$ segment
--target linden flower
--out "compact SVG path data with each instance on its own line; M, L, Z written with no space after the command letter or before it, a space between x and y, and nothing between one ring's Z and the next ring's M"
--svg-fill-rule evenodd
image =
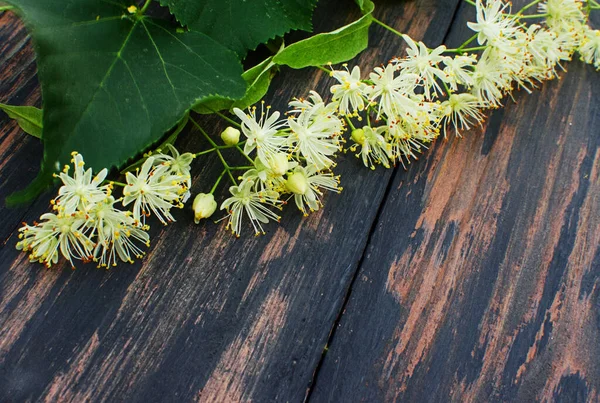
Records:
M585 20L585 16L581 9L582 7L582 2L578 0L548 0L538 4L538 10L540 14L547 14L545 21L548 26L549 27L556 32L565 31L579 30Z
M486 118L480 110L487 105L474 95L466 93L461 93L459 94L452 94L449 99L443 102L441 107L448 123L453 125L456 136L461 137L460 130L464 129L469 130L473 121L480 123ZM446 124L444 124L444 137L446 137Z
M283 175L289 170L293 168L299 163L290 159L289 153L277 153L266 166L258 157L254 162L254 168L250 169L244 173L242 180L252 180L255 184L254 191L259 192L274 191L279 192L282 190L285 179Z
M338 111L338 102L325 103L319 94L311 90L308 99L294 99L289 103L288 122L290 134L288 138L288 147L290 151L295 152L297 157L302 156L322 169L336 164L328 157L341 149L341 143L345 140L339 135L346 129ZM294 168L291 165L288 169Z
M186 177L179 175L175 175L169 172L167 167L161 165L153 167L154 161L154 157L149 157L144 163L136 176L129 172L126 175L127 184L123 191L124 198L123 203L124 207L133 202L133 217L137 223L141 223L145 224L145 217L153 212L161 222L166 225L168 221L175 221L173 217L170 213L170 209L175 206L182 208L181 198L187 189L182 183L188 181Z
M578 50L581 56L581 60L589 64L593 64L596 69L600 71L600 30L594 30L587 28L585 32L585 36L579 49Z
M334 177L332 173L321 173L313 166L304 167L298 166L288 175L286 182L286 187L289 192L294 194L294 199L297 206L302 213L307 216L309 212L313 212L319 209L322 204L318 197L323 195L321 189L333 191L339 193L342 189L339 185L339 176Z
M389 160L393 157L391 153L391 145L386 142L384 137L380 134L386 131L386 127L384 126L374 129L369 126L366 126L361 129L357 129L353 130L351 137L356 143L351 149L354 152L360 144L361 149L356 157L361 158L365 166L373 170L375 169L375 164L381 164L386 168L390 168Z
M267 223L271 220L279 221L280 217L268 208L273 207L280 209L281 201L277 200L278 194L275 192L257 192L253 189L255 183L251 180L245 180L238 186L232 186L229 190L232 196L224 201L221 206L221 210L225 209L229 212L227 228L231 229L232 233L239 237L241 231L242 219L244 214L248 216L254 229L256 235L265 234L262 225Z
M545 79L549 79L557 75L555 67L561 60L565 60L569 58L569 54L562 45L558 38L557 34L553 32L543 28L535 24L528 26L527 34L529 38L526 46L528 54L531 55L528 66L530 75L539 81Z
M184 194L182 201L185 202L190 196L191 179L190 166L195 156L194 154L188 152L181 155L176 148L172 144L167 144L167 148L171 155L160 153L154 155L154 164L156 165L161 164L168 167L170 174L182 176L186 179L185 183L187 190Z
M473 78L472 78L474 66L477 62L477 58L475 56L467 55L458 55L452 58L448 58L444 60L445 67L444 72L447 76L447 81L446 81L452 90L456 91L459 85L470 87L473 85Z
M501 69L500 70L498 61L494 61L490 56L491 49L487 48L484 52L477 64L473 76L473 82L472 93L477 96L480 100L487 102L491 106L496 107L501 105L500 101L503 97L502 89L506 88L510 85L507 79L508 75Z
M390 120L387 125L387 130L386 139L391 148L390 154L396 159L406 168L405 162L410 163L411 159L417 159L417 153L421 152L421 148L426 148L425 143L431 142L437 136L429 129L420 128L417 122L410 123L406 121Z
M510 3L505 3L501 0L493 0L487 1L484 5L482 0L476 0L477 22L468 22L467 24L470 29L478 33L477 39L479 44L483 45L487 42L494 42L496 45L506 41L506 38L511 38L517 30L515 26L515 19L507 16L503 11L510 7Z
M279 120L280 114L278 111L269 116L269 106L265 108L261 106L260 118L256 116L256 107L249 108L249 113L246 114L238 108L234 108L233 111L242 122L242 132L248 139L244 146L244 154L249 155L256 147L258 156L264 161L268 161L269 157L283 150L286 142L286 136L278 134L279 130L284 127L285 122Z
M70 215L47 213L40 217L41 223L37 223L33 226L26 225L19 229L19 238L22 240L17 243L16 248L30 253L29 258L31 262L37 261L44 264L49 268L58 262L59 252L68 260L74 269L73 259L87 260L91 259L93 243L82 231L86 220L81 218L76 215Z
M406 59L398 59L395 62L404 73L412 73L420 77L423 82L425 97L429 100L432 95L431 90L433 90L433 95L443 94L444 92L435 78L445 82L449 81L446 73L439 68L439 64L450 58L442 56L447 47L443 45L431 50L427 48L423 42L416 43L407 35L402 36L408 46Z
M289 146L306 158L308 164L312 164L319 170L336 165L331 157L340 149L340 142L339 135L342 129L342 123L338 118L332 115L327 116L323 114L323 104L318 103L309 108L304 109L296 116L290 116L288 119L288 124L292 132L288 139Z
M68 174L69 166L65 166L64 170L58 175L54 175L60 178L63 183L59 190L56 200L56 204L60 210L66 214L71 214L78 210L104 199L109 189L108 185L100 186L107 175L107 169L101 170L96 176L92 178L92 169L84 169L85 164L81 154L74 152L73 157L71 161L74 166L74 173L72 177Z
M333 85L330 90L333 96L332 100L339 103L339 111L341 115L344 115L364 110L366 101L365 96L367 86L360 78L360 69L358 66L354 66L351 73L349 72L346 65L344 65L345 70L332 70L331 76L341 84Z
M116 200L111 196L94 206L89 213L89 219L86 224L97 237L97 243L93 252L93 260L98 263L98 267L108 267L117 265L117 259L126 262L133 263L133 258L142 258L145 253L142 250L138 245L139 243L149 246L149 236L145 230L137 226L131 212L118 210L114 206Z
M390 117L414 113L417 107L417 103L411 98L414 94L419 78L416 74L405 73L401 73L397 76L395 75L396 67L389 63L385 68L375 67L374 72L370 74L370 78L373 83L373 86L370 92L370 102L379 103L377 115L379 119L383 113Z

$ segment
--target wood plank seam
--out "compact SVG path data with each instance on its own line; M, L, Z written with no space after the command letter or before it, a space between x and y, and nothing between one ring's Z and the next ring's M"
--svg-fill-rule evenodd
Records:
M365 245L361 252L360 258L344 295L343 302L338 312L332 327L326 344L324 348L314 373L304 401L305 403L310 401L316 383L326 355L328 346L333 342L337 330L352 293L352 291L362 267L368 250L371 244L372 238L380 221L381 214L390 195L394 186L397 175L403 173L407 170L398 163L393 169L385 190L384 195L377 209L374 221L371 224ZM445 43L452 29L452 25L459 14L460 8L465 3L460 1L456 3L452 17L446 29L441 44ZM436 147L437 142L432 146Z

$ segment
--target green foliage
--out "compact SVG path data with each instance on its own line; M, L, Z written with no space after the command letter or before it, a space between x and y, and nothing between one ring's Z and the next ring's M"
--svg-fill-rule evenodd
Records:
M330 63L336 64L346 61L354 57L368 47L368 34L369 28L372 22L372 17L370 13L350 24L331 32L316 35L307 39L297 42L287 47L272 59L276 64L285 65L293 68L298 69L310 66L320 66Z
M179 135L183 130L186 126L189 120L189 113L186 113L179 123L177 125L173 131L167 137L161 144L152 151L144 155L144 158L142 158L132 164L121 170L120 174L124 174L127 172L132 172L143 165L147 158L146 155L150 155L161 152L166 150L168 144L173 145Z
M18 123L22 130L31 135L40 139L42 135L42 110L38 108L29 106L15 106L3 104L0 103L0 107L11 119L15 119Z
M372 0L355 0L358 5L363 13L364 14L371 14L374 9L374 4Z
M10 197L7 202L12 203L30 200L51 182L53 172L69 161L71 152L75 150L83 154L87 163L96 169L121 165L129 159L161 138L165 132L174 126L191 106L207 96L216 95L240 99L245 92L241 66L234 54L202 33L192 32L181 33L166 23L126 11L131 1L65 0L44 1L34 0L9 0L23 18L34 40L44 105L43 127L44 155L40 174L27 189Z
M230 110L234 107L244 109L253 104L261 100L267 92L275 70L277 67L272 61L273 57L269 57L264 61L245 72L242 76L247 84L247 89L244 97L236 101L231 100L220 97L215 97L209 98L196 105L194 111L201 114L210 114L219 111L226 110Z
M203 32L243 56L247 50L253 50L260 44L295 29L312 30L312 13L318 0L158 0L163 5L168 6L179 22L193 30Z

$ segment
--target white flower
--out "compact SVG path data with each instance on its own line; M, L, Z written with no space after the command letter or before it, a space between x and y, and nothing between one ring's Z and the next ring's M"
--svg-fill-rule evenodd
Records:
M408 46L406 58L394 61L404 73L411 73L417 75L422 80L426 99L430 100L433 96L444 93L436 78L443 82L449 81L446 73L439 68L439 64L450 58L441 56L447 48L443 45L433 49L428 49L423 42L416 43L407 35L402 36Z
M547 14L545 21L548 26L555 32L566 31L580 30L585 20L585 16L581 9L582 7L582 2L578 0L547 0L547 1L539 3L538 8L539 13L543 14Z
M472 55L458 55L452 58L448 58L444 60L445 67L444 70L448 78L447 82L452 90L457 91L459 84L468 88L473 85L473 80L472 76L474 68L474 64L477 63L477 58Z
M368 86L360 80L360 69L358 66L354 66L351 73L350 73L345 65L346 70L333 70L330 75L341 84L333 85L330 90L333 95L333 101L339 102L339 110L340 114L344 115L364 110L366 99L365 94Z
M314 165L319 170L336 165L331 157L340 149L340 140L339 135L343 126L339 118L331 114L324 113L326 107L322 103L318 103L307 108L302 109L300 113L295 116L288 117L288 124L292 132L288 139L289 148L299 153L306 158L307 163Z
M277 199L278 195L276 192L257 192L253 189L255 183L251 180L245 180L238 186L233 186L229 189L232 196L224 201L220 208L229 211L227 228L231 229L232 233L239 237L241 231L242 219L244 214L248 216L254 229L256 235L265 234L262 224L267 224L271 220L279 221L280 217L268 208L273 207L280 209L281 201Z
M98 267L108 267L117 265L117 259L126 262L133 263L133 259L143 257L144 253L138 244L140 243L149 246L149 237L146 231L137 225L130 211L124 211L114 208L116 201L113 197L108 197L103 201L98 203L89 211L88 220L86 226L92 229L92 234L96 234L97 238L97 244L93 251L94 261L98 262Z
M285 151L285 146L287 137L277 132L285 126L285 121L279 120L280 114L278 111L269 116L269 111L270 107L261 106L260 118L256 116L256 107L252 107L247 115L237 107L232 110L242 122L242 132L247 138L244 148L244 154L249 155L256 147L258 156L264 161L268 161L269 157L281 151Z
M190 195L189 189L191 186L191 179L190 166L195 156L194 154L188 152L180 155L177 149L172 144L167 144L167 147L171 155L160 153L154 155L154 165L158 165L161 164L167 167L169 172L174 175L183 176L185 179L186 191L182 199L183 202L187 201Z
M487 105L474 95L466 93L461 93L459 94L452 94L449 99L443 102L441 106L447 122L452 124L455 131L455 135L460 137L460 130L464 129L469 131L473 121L480 123L486 118L480 110ZM446 128L447 124L444 124L444 136L446 136Z
M254 162L254 168L250 169L244 173L242 180L246 181L250 180L254 182L254 191L259 192L272 191L279 192L282 190L285 179L283 175L290 169L294 168L297 164L297 162L289 159L289 155L285 153L279 153L274 156L269 163L269 165L266 165L257 157Z
M578 50L581 56L581 58L584 62L589 64L593 64L596 69L600 71L600 30L594 30L588 27L585 32L584 38Z
M294 194L295 203L302 213L307 216L309 211L312 212L318 210L322 204L319 198L322 194L322 189L333 191L339 193L342 189L339 185L339 177L335 177L330 173L324 173L320 172L313 166L304 167L298 166L287 176L286 187L288 191Z
M133 212L133 216L137 223L145 224L145 217L153 212L161 222L166 225L168 221L174 221L173 217L170 213L170 209L175 206L182 208L181 200L183 195L187 190L185 183L188 179L181 175L176 175L169 172L168 167L161 165L153 167L154 161L154 157L149 157L142 166L140 171L134 176L130 171L126 175L127 184L123 191L124 198L123 205L126 206L134 201Z
M391 151L391 145L387 143L381 133L386 132L386 127L382 126L374 129L369 126L366 126L361 129L356 129L352 131L351 139L356 142L355 146L351 147L352 151L356 150L357 146L362 147L356 156L362 159L363 163L365 166L374 170L376 164L380 164L387 168L390 168L389 160L393 157Z
M527 42L527 51L531 56L529 61L527 74L540 81L544 79L549 79L557 75L555 67L561 60L565 60L570 57L569 52L566 51L558 37L557 34L538 25L533 24L528 27L527 34L529 38Z
M74 269L73 259L88 260L92 258L92 250L94 246L93 242L82 232L86 220L82 218L77 214L69 214L67 215L60 213L56 215L52 213L46 213L39 218L43 222L37 223L33 226L26 225L19 229L19 238L22 240L17 243L16 249L30 252L29 258L32 262L37 261L44 264L49 268L58 262L59 252L68 260Z
M370 92L370 102L376 102L379 104L378 109L377 118L381 118L382 112L389 117L399 116L414 113L417 107L417 103L412 98L413 95L419 81L419 77L415 74L405 73L401 73L395 76L396 68L393 64L388 64L385 68L375 67L374 72L370 74L370 78L373 83L373 86Z
M491 56L492 48L487 48L477 63L473 76L473 82L472 93L478 97L482 101L488 102L490 106L496 107L501 105L500 101L503 97L503 89L508 88L510 81L509 74L503 70L501 63Z
M80 209L85 209L87 205L92 205L97 202L104 199L109 191L109 185L101 185L107 175L107 169L102 169L96 176L92 178L92 169L84 169L85 164L81 154L74 152L72 161L74 168L73 178L68 174L69 166L65 166L65 169L58 176L64 184L59 188L58 197L55 199L57 208L66 214L71 214Z
M513 36L517 29L515 26L515 19L508 16L503 12L510 7L510 3L505 3L501 0L490 0L485 2L485 6L482 0L476 0L477 22L468 22L467 24L470 29L478 33L477 41L481 46L488 42L495 46L500 45Z
M430 120L423 119L420 124L418 120L409 121L405 120L388 120L387 125L386 139L391 148L391 154L396 161L396 159L406 168L405 160L409 164L412 159L417 159L417 153L421 152L422 148L428 149L426 145L434 140L438 134L438 129L434 127Z

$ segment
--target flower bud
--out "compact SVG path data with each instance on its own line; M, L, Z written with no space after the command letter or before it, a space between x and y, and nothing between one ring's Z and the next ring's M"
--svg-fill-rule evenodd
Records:
M365 139L365 134L363 129L354 129L351 134L351 139L357 143L362 145L364 143Z
M304 195L308 190L309 186L306 178L303 173L299 172L295 172L289 175L285 183L285 187L291 192L297 194Z
M201 219L205 218L209 218L215 212L217 208L217 204L214 198L213 194L209 194L199 193L195 198L193 202L194 218L195 223L198 224Z
M226 145L233 146L238 144L240 137L240 131L237 129L233 127L229 126L221 133L221 138L222 140Z
M288 171L289 167L289 162L288 155L285 153L281 152L274 155L270 161L270 169L275 175L282 176Z

